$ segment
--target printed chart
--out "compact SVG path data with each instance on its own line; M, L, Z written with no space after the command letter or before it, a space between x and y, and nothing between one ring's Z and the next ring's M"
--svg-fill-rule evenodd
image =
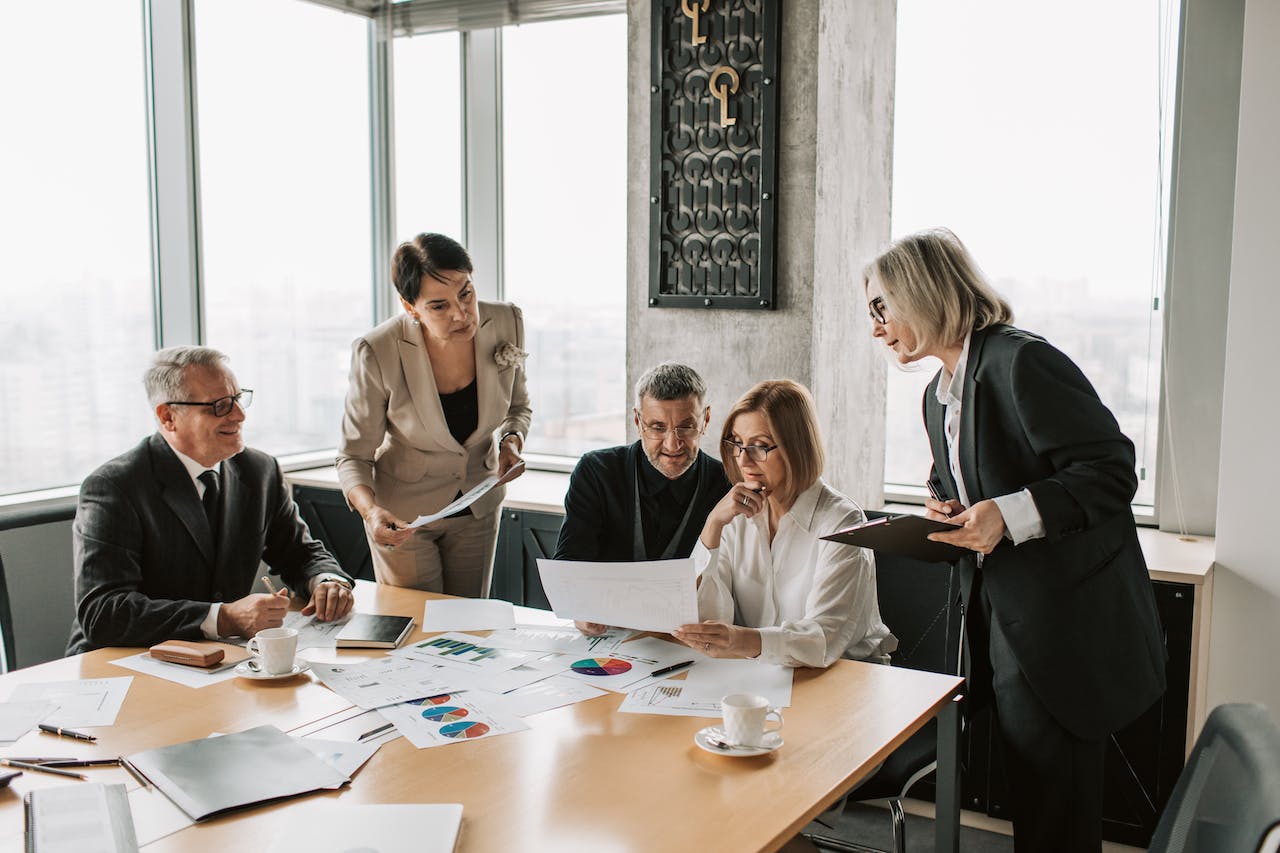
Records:
M609 657L595 657L576 661L571 666L572 671L578 674L592 676L610 676L619 675L629 672L632 668L631 662L625 660Z
M503 711L497 711L480 702L468 699L458 693L445 693L382 708L379 713L419 749L524 730L529 727L516 716Z
M441 727L438 733L445 737L456 739L468 739L482 737L490 732L490 726L480 722L455 722Z

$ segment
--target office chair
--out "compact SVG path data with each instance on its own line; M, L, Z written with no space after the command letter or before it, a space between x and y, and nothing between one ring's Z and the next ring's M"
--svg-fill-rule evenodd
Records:
M959 574L954 566L943 563L929 563L876 551L878 601L882 619L899 640L899 647L891 656L893 666L951 674L959 674L963 618L960 605ZM935 718L892 753L875 774L852 791L829 815L838 816L846 801L859 802L887 799L891 816L894 853L905 852L905 816L901 802L909 790L936 769L937 723ZM849 853L880 853L873 848L821 832L804 834L807 839L821 848ZM869 518L883 517L887 513L867 512ZM821 816L817 822L827 826L827 819Z
M1212 710L1158 823L1149 848L1150 853L1274 853L1280 846L1280 727L1265 707L1259 704L1223 704Z
M0 556L0 674L10 672L16 665L15 635L7 586L7 580L4 570L3 560Z

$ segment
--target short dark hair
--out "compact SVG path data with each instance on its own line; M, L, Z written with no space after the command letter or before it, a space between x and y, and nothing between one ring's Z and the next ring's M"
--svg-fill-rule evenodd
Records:
M657 401L681 400L692 395L701 406L706 397L706 387L704 381L692 367L674 362L663 362L647 370L638 380L635 387L635 406L640 407L643 398L647 396Z
M445 235L433 233L421 233L412 239L399 245L392 257L392 281L401 297L408 303L414 303L418 298L423 278L429 276L444 283L441 271L455 271L473 272L472 262L465 248L455 240Z

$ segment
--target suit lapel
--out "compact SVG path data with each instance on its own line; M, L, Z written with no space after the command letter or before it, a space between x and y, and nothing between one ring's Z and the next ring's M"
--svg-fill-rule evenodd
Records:
M961 396L961 421L959 433L959 449L960 469L965 481L965 486L970 505L984 499L977 467L979 463L976 453L976 433L975 422L977 413L975 403L978 382L977 371L986 337L985 329L972 332Z
M187 530L210 567L215 563L213 537L203 507L198 498L195 485L182 464L162 437L157 433L152 437L150 449L153 469L161 490L162 498Z
M478 407L477 429L467 438L465 445L471 446L479 440L487 437L490 431L485 425L501 422L504 402L498 377L498 366L493 357L497 344L497 324L482 302L480 322L474 341Z
M407 313L401 321L401 336L398 344L400 359L414 408L428 435L444 448L455 452L463 449L450 434L440 401L439 395L421 333L420 328L413 325Z
M950 467L948 450L945 433L945 408L937 399L937 390L942 374L941 369L925 391L924 413L927 433L934 460L945 460L941 466L935 465L935 472L942 484L944 497L958 497L958 492Z

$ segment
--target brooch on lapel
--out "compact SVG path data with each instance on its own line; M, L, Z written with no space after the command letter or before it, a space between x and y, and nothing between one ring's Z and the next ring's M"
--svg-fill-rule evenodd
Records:
M529 354L511 342L502 342L495 348L493 356L495 363L502 369L522 364Z

